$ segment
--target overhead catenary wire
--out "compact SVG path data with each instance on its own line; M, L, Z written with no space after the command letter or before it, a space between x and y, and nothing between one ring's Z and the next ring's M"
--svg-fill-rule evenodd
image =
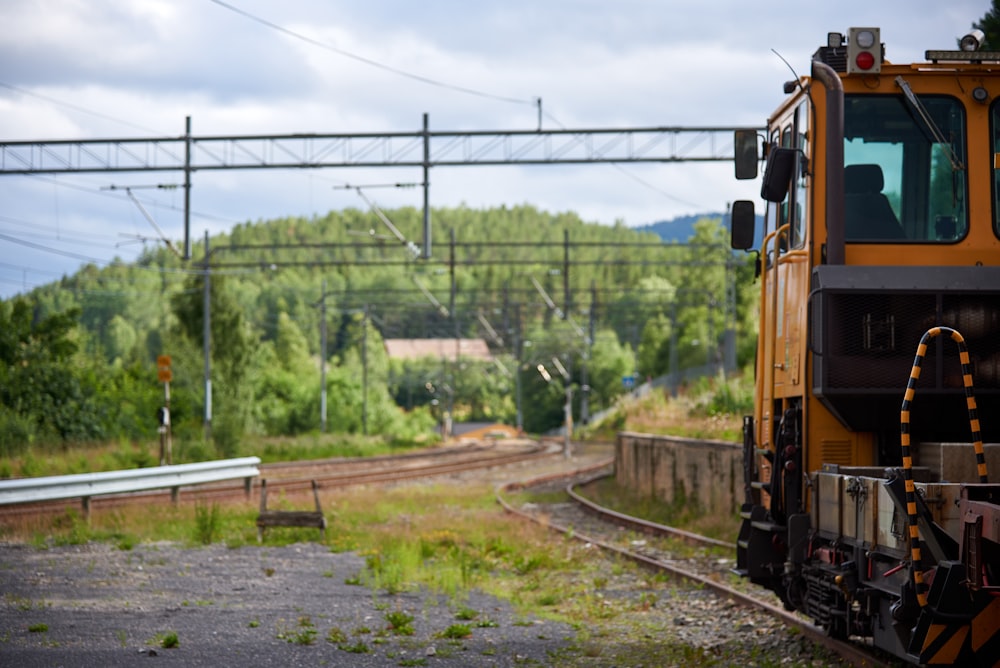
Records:
M221 0L209 0L210 2L267 27L317 47L357 61L378 69L426 84L465 94L516 104L538 105L538 97L533 97L528 99L511 97L450 83L397 68L345 50L307 36L279 25Z

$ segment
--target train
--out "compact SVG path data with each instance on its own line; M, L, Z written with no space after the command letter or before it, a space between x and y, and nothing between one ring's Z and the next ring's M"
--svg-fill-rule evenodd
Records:
M756 354L753 414L743 417L743 495L735 572L774 592L787 609L801 611L833 637L862 643L912 665L1000 665L1000 51L988 50L978 29L956 40L956 49L926 50L923 62L892 63L879 27L856 27L830 34L813 55L808 76L793 74L764 130L736 130L734 141L736 179L760 179L764 213L758 216L754 200L733 201L730 213L732 248L755 254L760 320Z

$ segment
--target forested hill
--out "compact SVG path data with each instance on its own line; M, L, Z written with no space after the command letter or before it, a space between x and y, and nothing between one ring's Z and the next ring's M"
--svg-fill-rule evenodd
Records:
M670 364L697 365L716 355L730 316L719 306L726 303L726 270L737 271L737 327L750 332L745 358L752 348L752 269L729 250L728 234L715 219L696 220L685 243L666 243L654 232L585 222L573 213L547 213L527 205L479 210L464 207L433 209L431 258L423 258L424 222L420 209L385 210L391 229L372 212L350 209L311 218L288 218L237 225L228 232L193 244L191 260L185 263L164 247L148 250L134 263L93 266L0 304L0 450L33 439L132 438L144 432L163 397L156 373L157 355L172 356L171 412L176 433L198 434L205 376L211 372L215 412L212 437L234 439L249 430L276 435L317 428L320 359L328 364L327 385L337 430L360 430L360 358L371 361L369 382L378 383L383 401L370 397L371 428L388 426L398 407L413 408L437 398L453 403L456 417L512 420L510 378L494 367L439 385L428 380L429 370L390 369L380 345L383 338L485 338L496 357L533 363L565 355L588 355L592 411L613 401L626 374L660 375ZM562 419L558 389L553 396L524 407L528 429L548 428ZM448 396L427 394L430 386L447 388ZM207 315L210 346L204 345ZM523 392L543 392L526 384ZM443 374L439 360L432 374Z
M701 220L713 220L723 225L727 218L723 213L707 213L705 214L680 216L670 220L664 220L634 227L636 232L650 232L656 234L663 240L667 242L684 243L694 235L696 223Z
M657 235L666 242L684 243L695 234L695 226L699 221L708 220L713 220L728 230L729 220L728 214L718 213L707 213L696 215L680 216L670 220L665 220L635 227L636 232L650 232ZM763 216L757 214L756 219L754 242L753 248L759 248L762 242L764 229Z

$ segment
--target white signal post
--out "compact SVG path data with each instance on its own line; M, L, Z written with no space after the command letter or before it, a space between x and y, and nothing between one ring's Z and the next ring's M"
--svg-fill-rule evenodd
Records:
M170 404L170 381L172 380L171 359L169 355L158 355L157 360L157 368L158 380L164 383L165 399L164 407L158 412L160 441L160 466L172 464L172 452L170 418L169 408Z
M571 440L573 428L572 409L572 392L571 377L568 371L557 357L553 357L552 361L563 380L565 394L564 415L564 427L565 431L564 435L563 454L566 459L571 458ZM544 365L540 363L535 367L546 383L551 383L553 378Z

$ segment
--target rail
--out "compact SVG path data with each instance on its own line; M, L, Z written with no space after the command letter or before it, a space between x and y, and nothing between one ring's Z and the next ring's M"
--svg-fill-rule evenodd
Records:
M115 471L20 479L0 481L0 506L78 498L82 499L84 511L89 514L90 497L130 493L170 488L172 492L172 499L176 502L181 487L243 478L246 495L250 494L253 479L259 475L258 465L261 461L257 456L233 459Z

